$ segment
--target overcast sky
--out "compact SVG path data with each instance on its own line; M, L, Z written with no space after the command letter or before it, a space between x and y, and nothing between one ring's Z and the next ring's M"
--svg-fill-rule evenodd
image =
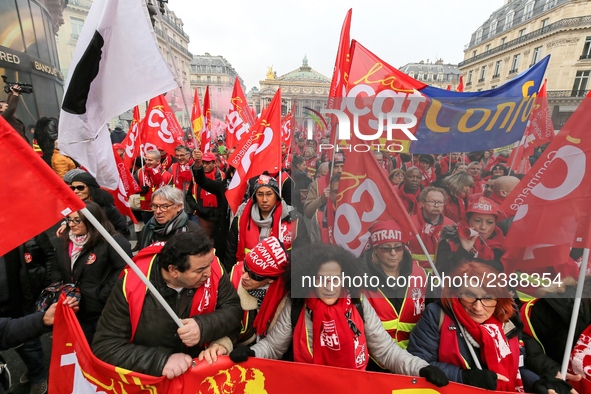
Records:
M351 0L347 1L325 0L298 0L294 1L260 0L215 0L211 1L189 0L169 0L169 6L184 23L184 30L190 36L189 50L194 54L222 55L228 60L243 79L248 91L264 79L269 65L279 76L298 68L305 54L308 58L309 66L331 79L342 24L347 10L352 7L351 36L391 65L398 67L410 62L427 61L433 62L440 57L447 63L457 63L463 60L463 49L470 39L471 35L493 12L504 4L504 0Z

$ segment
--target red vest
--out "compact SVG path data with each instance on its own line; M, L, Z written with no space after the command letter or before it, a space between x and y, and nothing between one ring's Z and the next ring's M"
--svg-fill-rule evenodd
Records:
M217 303L217 299L219 282L223 274L223 270L217 256L214 255L214 260L211 266L211 275L205 283L195 291L195 295L192 302L190 312L190 316L210 313L214 311ZM139 322L145 299L148 288L135 273L128 267L123 271L121 275L124 279L123 286L123 291L129 307L130 319L132 333L131 334L130 342L132 342ZM163 245L163 243L153 245L155 254L140 254L132 259L144 275L149 278L152 269L159 269L157 265L154 267L154 262Z
M244 257L248 254L250 250L260 243L260 229L250 217L249 219L249 224L244 229L239 226L238 233L238 237L244 237L245 244ZM271 229L269 236L275 236L282 242L287 250L291 249L293 240L296 238L297 234L297 219L291 222L282 220L279 226L282 236L280 237ZM236 218L240 224L240 215ZM275 209L279 209L282 207L280 206Z
M425 308L426 284L426 272L415 262L412 263L411 277L422 277L421 283L417 280L410 280L406 292L404 300L399 312L394 307L379 288L376 292L370 292L368 300L375 310L382 323L384 328L392 338L396 340L400 348L407 349L410 333L416 324ZM418 288L417 284L423 284Z

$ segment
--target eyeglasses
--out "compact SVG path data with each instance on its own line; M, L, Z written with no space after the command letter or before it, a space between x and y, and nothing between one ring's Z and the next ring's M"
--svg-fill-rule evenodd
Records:
M82 221L80 218L66 218L66 221L68 224L73 223L76 225L77 225L83 222Z
M435 207L444 205L444 203L443 201L427 200L425 202L431 205L435 206Z
M460 296L462 300L469 304L474 304L478 301L480 301L483 307L494 307L496 306L498 301L497 299L492 297L493 296L487 296L479 298L475 297L472 293L468 293L460 292Z
M264 279L269 279L269 277L263 276L257 274L252 272L248 267L246 263L243 263L244 270L252 280L259 282L266 280Z
M82 191L86 189L86 186L84 185L80 185L76 186L70 186L70 187L72 191L79 190L77 191Z
M392 251L393 250L397 252L397 253L403 251L405 247L404 245L398 245L398 246L391 247L393 246L382 246L378 247L379 250L384 253L391 253Z
M168 210L174 204L164 204L160 205L152 204L151 203L150 208L152 211L156 211L159 209L164 212Z

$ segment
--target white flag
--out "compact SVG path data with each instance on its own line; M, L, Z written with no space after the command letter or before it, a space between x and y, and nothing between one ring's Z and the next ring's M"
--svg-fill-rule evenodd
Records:
M100 185L113 189L117 188L119 179L106 122L138 104L177 87L173 74L158 48L144 0L94 0L75 49L63 99L59 125L59 145L62 152L77 161L95 176Z

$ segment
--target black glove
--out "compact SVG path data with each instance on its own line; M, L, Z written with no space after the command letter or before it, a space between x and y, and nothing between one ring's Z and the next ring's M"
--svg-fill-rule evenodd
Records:
M439 387L446 386L449 382L448 378L442 370L435 366L429 365L419 370L419 376L426 378L427 381Z
M255 352L250 347L246 346L242 346L234 349L232 351L229 355L230 359L234 362L237 363L247 361L248 357L255 357Z
M573 387L565 381L561 379L551 376L547 376L541 378L533 384L532 389L533 392L539 394L547 394L548 390L552 389L558 394L570 394Z
M462 376L463 384L481 388L489 390L495 390L497 385L497 374L490 370L485 369L481 370L477 369L471 369L469 370L462 370Z

